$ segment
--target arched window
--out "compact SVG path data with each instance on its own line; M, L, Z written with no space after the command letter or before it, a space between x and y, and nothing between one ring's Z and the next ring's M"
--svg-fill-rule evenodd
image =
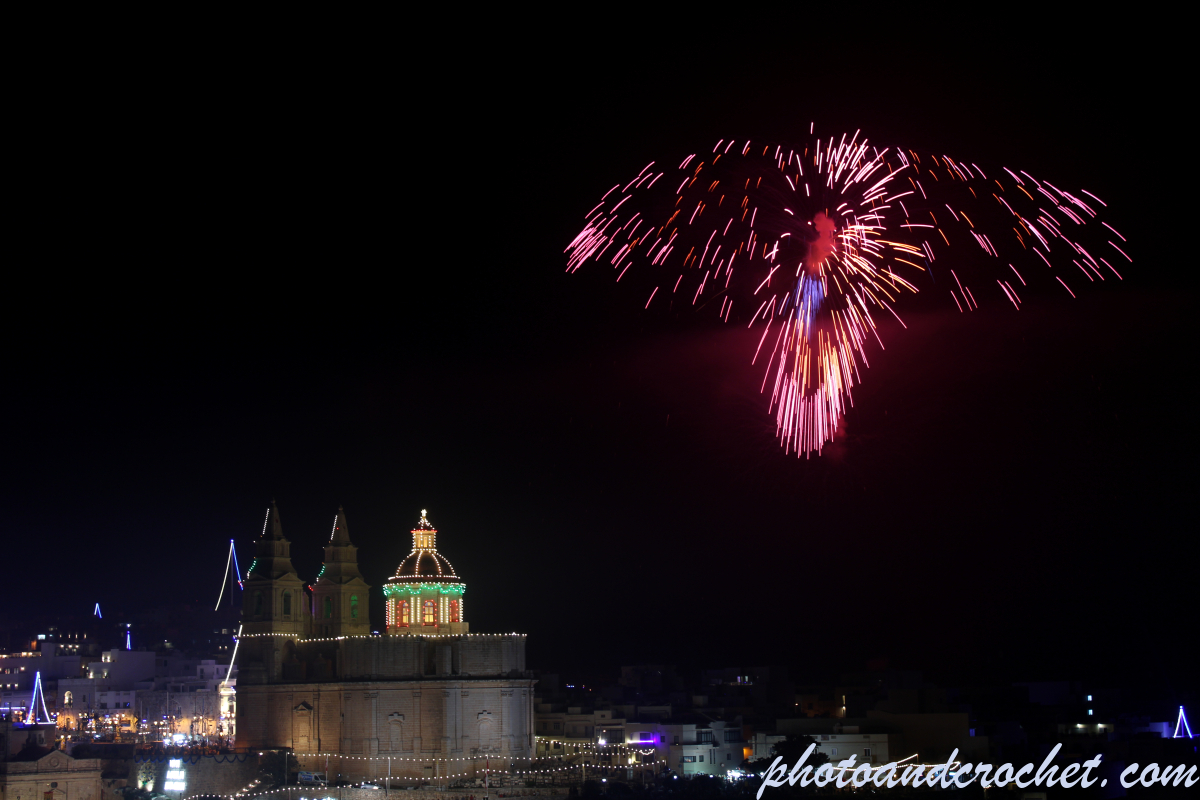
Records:
M423 624L428 625L433 625L436 621L436 607L434 601L430 600L426 600L423 604Z
M461 621L460 619L459 604L457 600L451 600L449 606L450 622L457 623Z
M350 602L350 612L352 620L358 620L358 599L356 595L351 595Z
M324 619L332 619L333 613L333 607L332 600L329 596L324 599Z
M284 616L290 616L292 612L292 596L290 591L285 591L283 595L283 612Z
M401 602L400 607L401 612L400 615L400 624L403 626L409 626L411 622L411 610L410 601L406 599Z
M63 703L65 707L71 707L73 704L73 692L68 690L64 694Z
M260 616L263 614L263 596L261 591L256 591L254 597L254 616Z

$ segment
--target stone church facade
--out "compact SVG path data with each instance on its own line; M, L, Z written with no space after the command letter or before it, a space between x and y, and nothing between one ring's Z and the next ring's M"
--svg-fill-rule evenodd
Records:
M413 549L384 587L387 623L384 635L370 634L368 589L358 569L356 548L350 541L344 513L340 508L321 571L313 585L307 588L290 563L290 543L283 536L277 508L273 507L245 585L242 634L238 644L237 745L255 748L289 748L305 768L323 772L326 758L337 759L328 769L356 779L390 774L394 777L467 776L483 772L484 758L513 762L534 756L533 681L525 667L525 636L518 634L471 634L463 607L464 584L436 547L436 531L424 515L412 531Z

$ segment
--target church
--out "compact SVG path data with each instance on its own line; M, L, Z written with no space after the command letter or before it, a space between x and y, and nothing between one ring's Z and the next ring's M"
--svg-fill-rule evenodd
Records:
M318 576L308 587L292 567L289 542L283 535L278 509L273 504L245 583L242 630L238 643L237 736L239 747L292 749L304 770L324 771L329 756L329 770L354 780L390 776L410 778L483 775L484 759L516 762L533 756L533 684L525 665L525 637L521 634L471 634L464 609L465 584L437 546L437 533L424 512L412 533L412 551L383 586L386 626L382 636L369 630L370 589L361 574L343 510L339 509Z

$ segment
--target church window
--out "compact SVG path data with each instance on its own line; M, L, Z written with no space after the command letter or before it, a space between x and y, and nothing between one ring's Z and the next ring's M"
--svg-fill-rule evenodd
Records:
M401 604L401 625L406 626L410 625L411 621L411 608L409 600L403 600Z
M263 596L261 591L256 591L254 598L254 616L261 616L263 612Z
M283 614L286 616L290 616L292 612L292 597L291 592L284 592L283 597Z
M450 622L455 623L460 622L459 605L458 600L451 600L449 606Z
M435 603L431 600L426 600L423 605L424 610L423 615L423 624L428 625L435 624L435 620L436 608Z
M329 596L324 599L324 619L331 619L333 615L333 607L332 600Z
M350 607L351 619L356 620L358 619L358 600L357 595L352 595L350 599Z

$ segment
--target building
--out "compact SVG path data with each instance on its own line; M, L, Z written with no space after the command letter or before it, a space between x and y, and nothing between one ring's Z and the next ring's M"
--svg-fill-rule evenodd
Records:
M53 703L60 726L69 730L81 731L86 729L98 732L105 729L114 733L127 733L137 730L136 689L139 684L151 685L155 675L156 656L154 652L113 649L103 652L99 661L89 661L83 665L83 676L59 679Z
M57 732L53 723L25 724L5 719L0 722L0 800L101 800L101 767L99 759L75 759L66 753L53 749Z
M774 733L779 737L794 734L809 736L818 742L819 751L834 759L844 759L853 753L861 764L867 759L878 764L910 758L930 763L947 758L956 749L962 760L976 762L989 758L989 739L985 736L975 736L969 727L968 714L960 712L936 713L895 713L871 710L862 718L802 718L777 719ZM765 757L774 741L769 735L755 742L755 758Z
M466 586L437 548L436 531L424 513L412 533L413 548L384 588L388 624L383 635L369 633L369 588L362 579L343 510L339 509L320 573L309 595L291 563L290 543L283 535L278 509L272 506L269 524L256 545L256 556L248 576L238 657L239 675L237 709L238 745L251 748L291 748L306 770L325 771L326 757L353 756L334 766L344 777L428 777L482 773L484 757L518 760L533 756L533 680L525 668L525 638L518 634L469 633L462 601Z
M28 703L31 697L36 677L40 674L42 687L50 706L54 707L58 692L57 682L62 679L79 677L84 671L84 659L79 654L77 645L62 644L39 641L33 643L37 649L0 655L0 713L22 716L29 711Z
M53 705L59 726L68 731L88 731L104 735L113 735L124 741L162 741L175 737L175 741L211 741L229 738L233 733L236 669L215 660L164 656L144 650L134 651L115 649L102 652L101 659L84 664L85 677L59 679Z
M817 746L813 753L826 755L833 762L844 760L854 755L858 764L882 765L892 760L895 735L881 732L859 733L859 726L830 726L838 733L820 733L810 734ZM786 739L786 734L777 733L755 732L751 739L749 749L752 753L752 760L775 758L773 748L775 744Z

